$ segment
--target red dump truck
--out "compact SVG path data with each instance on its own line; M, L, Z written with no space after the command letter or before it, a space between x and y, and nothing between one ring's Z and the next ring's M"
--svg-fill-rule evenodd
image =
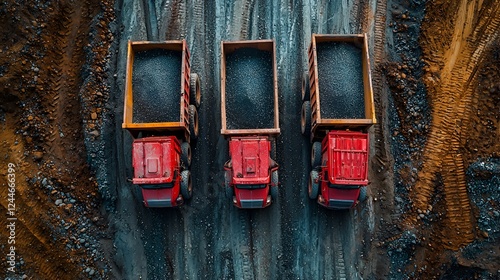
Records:
M274 40L257 40L255 41L243 41L221 42L221 116L222 124L221 133L229 142L229 153L230 159L224 164L225 174L225 182L224 186L228 197L232 198L233 204L239 208L263 208L269 206L273 200L278 199L278 165L275 161L276 157L276 137L280 134L279 123L277 75Z
M366 189L368 182L369 136L367 131L376 121L374 108L368 47L366 34L348 35L323 35L313 34L308 51L308 70L304 73L302 83L302 93L301 128L304 135L310 137L311 143L311 162L312 170L309 175L308 186L308 193L310 198L316 200L322 206L332 209L350 209L366 198Z
M129 131L134 139L132 147L133 184L141 188L144 205L148 207L173 207L181 205L192 196L192 183L189 169L191 162L191 144L198 136L198 115L197 110L201 102L200 80L197 74L191 72L189 51L185 40L173 41L151 42L144 41L128 42L128 49L125 90L123 128Z

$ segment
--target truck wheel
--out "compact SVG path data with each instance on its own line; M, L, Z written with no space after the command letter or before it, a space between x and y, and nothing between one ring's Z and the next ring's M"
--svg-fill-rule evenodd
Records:
M181 149L182 153L181 156L181 160L187 168L188 167L191 165L191 156L192 156L191 152L191 148L189 143L187 142L182 142L181 145Z
M366 186L362 186L361 188L360 186L360 191L358 199L359 202L363 202L366 201L367 197L367 188Z
M183 198L187 200L191 198L192 196L192 182L190 172L189 170L185 170L181 172L181 194L183 197Z
M225 188L225 191L226 197L232 201L234 195L234 191L233 187L229 186L230 187Z
M311 132L311 112L310 101L304 101L302 105L301 114L301 131L304 136L309 136Z
M310 88L309 75L308 71L306 71L303 73L302 82L302 101L309 101L310 99Z
M274 201L276 201L278 199L279 195L279 191L278 187L279 181L279 175L277 170L275 171L273 171L271 175L271 182L272 184L270 188L270 193L273 200Z
M190 136L193 141L195 141L198 137L199 133L198 118L198 113L196 107L193 105L189 105L189 126Z
M231 177L230 179L229 171L224 171L224 189L226 196L227 197L232 200L232 198L234 195L234 191L230 183Z
M224 188L230 188L230 178L231 180L229 173L229 171L224 171Z
M319 192L319 182L317 181L319 176L318 172L316 170L312 170L310 173L308 184L308 194L310 199L317 199Z
M201 103L201 88L199 75L195 73L191 73L190 78L190 104L194 105L198 108L200 107Z
M313 169L321 165L322 156L321 151L322 147L320 142L314 142L311 149L311 165Z
M271 141L271 148L270 155L272 160L276 161L276 153L277 155L276 148L276 139L275 139Z

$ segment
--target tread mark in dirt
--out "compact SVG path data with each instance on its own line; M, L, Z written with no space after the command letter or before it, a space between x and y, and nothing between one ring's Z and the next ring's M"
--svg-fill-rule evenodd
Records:
M474 238L471 213L464 172L463 160L459 153L461 142L466 140L461 135L461 128L466 126L469 121L470 109L475 94L473 86L477 81L476 70L480 66L482 57L489 47L488 43L499 37L500 15L500 3L493 2L480 6L480 12L471 12L467 10L476 8L474 4L469 1L462 1L457 17L459 24L455 24L455 35L459 42L452 42L451 51L454 47L459 49L447 57L427 51L428 59L435 63L444 63L439 85L432 84L431 77L426 81L433 104L432 114L433 122L424 151L422 168L419 172L416 186L412 189L410 194L413 198L413 211L427 209L429 202L434 190L433 183L438 173L442 173L444 185L445 202L447 211L447 222L452 224L444 227L456 226L460 233L445 231L443 237L443 245L449 249L456 249L471 242ZM429 50L440 50L439 42L427 42ZM473 17L478 15L482 16L477 20ZM477 24L469 26L469 21ZM470 35L463 38L463 34ZM458 157L451 158L452 154Z
M234 3L235 7L234 6L234 10L236 16L233 16L232 24L230 25L234 28L231 34L237 34L236 30L239 30L239 36L238 40L244 40L249 39L249 20L252 10L254 0L246 0L242 6L237 2Z
M74 52L77 48L77 40L80 22L80 16L82 12L82 7L76 4L78 11L76 11L67 6L62 8L61 14L63 14L62 30L57 33L59 41L57 45L66 47L64 49L56 48L51 48L50 51L52 53L51 57L57 57L56 69L56 76L51 76L49 82L54 90L50 90L48 95L46 96L48 104L52 107L50 114L53 119L61 121L62 123L53 123L52 132L48 139L50 143L49 154L60 160L65 157L64 150L60 148L66 146L62 143L68 142L62 137L71 137L71 133L63 131L68 122L73 122L78 120L72 118L68 118L68 114L72 111L77 114L79 113L78 92L78 81L68 78L80 76L76 74L80 68L74 58L83 54ZM68 95L68 91L72 91L70 98L63 98Z
M143 4L145 17L145 23L147 35L148 40L152 41L156 41L159 39L158 36L158 22L156 9L154 3L154 1L150 0L143 0Z
M16 254L19 253L23 258L25 262L33 264L31 267L37 271L36 275L42 275L50 279L72 279L67 276L71 270L77 272L77 269L69 260L61 243L53 242L47 233L52 231L44 221L49 221L51 220L46 211L38 211L33 212L37 218L31 218L27 215L22 215L22 217L28 217L29 221L23 218L19 218L15 223L16 229ZM16 209L30 209L35 210L40 209L40 205L34 205L44 202L39 202L35 203L30 194L27 192L25 184L18 183L16 187L17 192L16 199ZM3 198L0 202L0 207L3 213L7 213L8 207L8 200ZM23 158L18 158L18 155L14 154L14 158L10 161L19 163L26 162ZM17 182L27 181L21 173L16 173ZM51 206L47 200L42 207L42 209L50 209ZM5 197L7 197L7 188L5 188ZM5 222L5 228L8 222ZM46 260L54 260L49 262ZM18 213L23 214L23 212Z
M181 39L185 35L182 31L182 26L185 26L184 22L185 20L185 4L183 0L172 1L174 2L170 6L171 10L170 19L168 22L167 26L166 40L177 40Z
M382 112L385 110L386 104L382 102L383 98L383 86L385 83L382 75L383 71L377 70L372 71L374 98L374 101L377 107L376 110L378 124L374 126L374 130L375 138L381 141L375 141L375 148L376 154L375 156L380 163L385 163L388 161L387 148L385 143L388 143L386 135L384 135L384 127L386 126L387 120L382 117ZM379 0L377 3L377 9L375 17L374 42L374 69L379 69L384 61L385 53L385 29L387 4L385 0ZM385 167L384 170L388 170ZM364 29L363 31L368 31Z
M233 221L239 223L239 238L232 238L233 246L232 244L233 252L233 263L235 272L239 271L242 273L239 278L237 274L234 278L247 279L254 279L253 266L253 253L252 248L253 246L250 233L250 227L249 222L251 213L238 209L232 214L237 215L236 220L233 215ZM241 260L241 268L238 268L238 260Z
M345 280L346 278L345 259L344 261L343 247L338 237L334 237L333 240L333 247L335 254L335 265L336 279L338 279Z

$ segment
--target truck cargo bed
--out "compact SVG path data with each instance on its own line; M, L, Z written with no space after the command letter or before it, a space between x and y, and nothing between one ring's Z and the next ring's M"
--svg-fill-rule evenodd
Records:
M133 67L134 69L132 82L134 95L133 118L133 123L166 122L179 122L180 106L179 97L181 93L180 90L181 74L182 52L162 49L155 49L155 50L136 52Z
M129 130L135 138L141 132L152 132L156 135L174 134L185 139L189 139L189 90L190 64L188 47L185 40L155 42L143 41L129 41L128 46L127 65L125 89L123 128Z
M269 74L272 73L272 53L251 48L243 48L226 55L226 117L228 129L257 129L273 127L273 76Z
M329 34L313 34L308 52L309 56L309 80L311 115L311 140L318 140L325 136L327 131L347 129L365 131L376 122L373 100L373 94L368 46L366 34L333 35Z
M226 135L246 135L250 134L261 135L274 135L279 134L277 86L275 55L275 44L273 40L260 40L256 41L221 42L221 109L222 127L221 134Z
M321 117L327 119L363 119L365 114L363 82L362 59L361 49L351 44L343 42L324 42L317 43L317 47L319 88L321 104Z

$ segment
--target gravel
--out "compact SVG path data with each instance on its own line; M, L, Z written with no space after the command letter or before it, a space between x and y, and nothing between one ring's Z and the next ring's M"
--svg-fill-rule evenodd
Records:
M478 228L482 231L486 232L491 235L500 236L500 206L497 201L500 201L500 190L498 186L500 185L500 159L496 158L479 158L478 160L470 165L467 171L468 186L468 190L472 203L478 211Z
M251 48L242 48L226 55L226 120L228 129L251 129L274 128L274 121L273 60L272 52L258 50Z
M133 68L133 97L134 101L133 112L133 123L156 122L175 122L180 120L180 99L181 65L182 59L181 52L159 49L144 51L135 53Z
M364 95L362 61L362 54L361 49L349 43L329 42L317 43L318 70L318 74L320 93L321 117L328 119L365 119Z

